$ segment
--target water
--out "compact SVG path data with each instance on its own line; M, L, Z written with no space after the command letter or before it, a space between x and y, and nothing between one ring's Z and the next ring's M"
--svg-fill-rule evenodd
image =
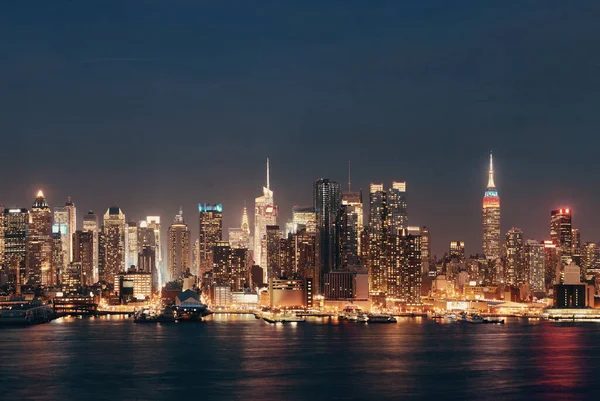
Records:
M597 390L594 385L600 368L600 323L568 323L510 320L504 325L472 325L460 322L446 323L418 318L401 318L397 324L368 325L324 319L317 319L294 325L269 325L250 316L216 316L203 323L150 324L142 325L121 318L61 319L48 324L25 328L4 328L0 330L0 399L73 400L85 399L170 400L192 399L205 400L298 400L495 399L596 399Z

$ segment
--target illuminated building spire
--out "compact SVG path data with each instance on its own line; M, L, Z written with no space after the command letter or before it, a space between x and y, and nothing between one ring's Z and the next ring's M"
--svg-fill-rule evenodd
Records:
M267 186L266 184L267 189L270 189L270 175L269 162L269 158L267 158L267 176L266 174L267 180Z
M495 188L494 178L493 161L492 154L490 151L490 161L489 174L489 178L487 187L490 188Z
M242 220L241 226L242 230L243 230L249 234L250 230L249 229L249 224L248 219L247 210L246 206L244 206Z
M351 192L351 174L350 161L348 161L348 192Z

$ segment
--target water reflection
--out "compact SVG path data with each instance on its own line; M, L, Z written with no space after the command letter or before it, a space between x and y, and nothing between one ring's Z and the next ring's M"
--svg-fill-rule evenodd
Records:
M178 399L195 393L209 400L250 399L272 400L287 399L313 400L330 399L396 399L400 398L445 399L574 399L593 396L594 371L600 366L599 324L557 323L542 321L510 320L504 325L471 325L460 322L445 323L421 318L400 318L397 324L369 325L328 318L309 318L305 323L270 325L249 315L214 315L204 323L139 325L121 317L60 319L44 326L0 330L0 374L3 379L3 399Z

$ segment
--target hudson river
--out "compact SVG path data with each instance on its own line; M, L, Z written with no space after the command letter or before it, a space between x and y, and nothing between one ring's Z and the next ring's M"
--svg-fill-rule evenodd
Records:
M445 323L419 318L400 318L397 324L365 324L317 319L294 325L270 325L251 316L216 315L201 323L139 324L120 318L70 318L32 327L0 329L0 393L3 400L120 400L365 400L430 399L446 400L517 399L597 399L600 389L600 322L565 323L511 319L504 325L473 325L461 322Z

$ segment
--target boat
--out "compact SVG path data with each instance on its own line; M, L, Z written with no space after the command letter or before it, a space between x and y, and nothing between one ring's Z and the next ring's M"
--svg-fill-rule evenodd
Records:
M440 319L444 317L443 315L434 311L430 310L428 311L427 312L427 317L431 319Z
M504 319L494 318L484 318L484 319L483 323L490 324L504 324Z
M484 323L484 319L478 314L471 313L467 314L465 313L463 317L463 320L469 323L479 324Z
M0 302L0 326L5 325L32 325L44 323L51 321L59 316L50 305L45 304L38 300L27 301L22 299Z
M305 322L307 318L292 314L266 313L262 313L262 319L268 323L272 324L279 323L294 323Z
M367 318L366 322L369 323L396 323L397 319L394 317L390 315L380 314L372 314L367 316Z
M147 308L142 308L134 313L134 323L166 323L175 322L175 317L172 308L166 308L162 311L159 311Z
M457 315L453 313L447 313L443 315L443 318L449 320L457 320Z

